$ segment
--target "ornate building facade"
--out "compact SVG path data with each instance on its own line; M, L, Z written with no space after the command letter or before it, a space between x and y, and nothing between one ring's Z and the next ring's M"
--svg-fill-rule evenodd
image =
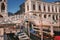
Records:
M26 0L26 2L25 2L25 14L29 14L27 15L29 17L29 16L32 16L30 20L31 22L33 22L35 25L33 25L33 28L35 31L39 31L40 33L39 33L41 35L42 34L41 31L43 31L43 33L49 34L53 36L53 35L56 35L56 33L55 32L60 32L60 25L59 25L60 24L60 2L57 1L52 3L48 3L48 2L43 2L39 0ZM40 29L40 30L37 29ZM49 32L48 32L49 29ZM29 15L29 16L28 15ZM32 18L33 18L33 19ZM35 23L36 23L36 24ZM35 26L36 25L36 26Z
M7 11L7 1L5 0L0 0L0 16L3 17L7 17L8 16Z
M28 29L28 33L30 37L30 23L32 23L32 28L33 30L38 31L40 36L42 34L43 35L43 33L49 34L49 35L54 36L56 30L57 32L60 32L60 25L59 24L60 24L60 2L48 3L47 2L43 2L39 0L27 0L25 1L25 6L22 9L24 9L24 11L22 10L24 13L20 15L13 15L13 16L10 16L8 17L8 13L7 13L7 0L1 0L0 3L1 6L0 6L0 16L4 18L0 18L0 40L4 40L4 33L8 34L7 33L15 33L20 30L19 28L20 28L20 24L23 24L25 26L25 29ZM46 30L49 30L49 32L46 31ZM16 29L19 29L19 30L16 30ZM28 23L26 21L28 21ZM36 30L39 29L39 30ZM38 28L36 29L36 28ZM25 8L25 9L24 8Z

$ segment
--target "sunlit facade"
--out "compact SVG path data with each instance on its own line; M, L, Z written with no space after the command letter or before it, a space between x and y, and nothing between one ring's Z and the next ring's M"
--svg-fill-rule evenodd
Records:
M30 15L34 16L32 17L37 16L35 18L31 19L32 23L34 23L32 28L36 31L38 31L40 32L39 34L41 34L41 32L41 31L40 31L41 29L43 32L44 33L51 35L52 36L57 34L55 34L56 30L58 32L60 32L60 24L59 26L60 22L59 19L60 21L60 2L57 1L52 3L44 2L43 2L39 0L26 0L25 5L25 14L29 14L26 16L30 17L28 15L32 16ZM40 28L42 27L42 29ZM37 30L39 29L40 29L40 30ZM38 26L37 27L37 25L38 25Z
M45 33L51 36L52 37L57 34L54 32L60 32L60 24L59 26L60 22L60 2L54 2L52 3L44 2L41 0L27 0L24 2L25 3L20 6L21 8L20 12L21 11L20 13L23 13L21 14L10 16L8 16L7 7L7 0L0 0L0 40L5 40L4 38L5 38L4 36L5 34L14 33L15 35L19 32L23 30L21 30L21 25L25 26L24 27L23 31L27 32L28 36L31 36L30 33L31 30L33 30L37 32L37 34L43 36L41 35L45 36L46 35L42 35ZM19 37L20 37L20 36L19 35Z

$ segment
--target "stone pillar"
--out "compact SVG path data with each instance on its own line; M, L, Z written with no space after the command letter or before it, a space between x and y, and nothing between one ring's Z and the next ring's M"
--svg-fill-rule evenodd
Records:
M44 11L43 6L43 2L41 5L41 9L43 13Z
M56 15L54 15L55 21L56 19Z
M4 28L0 28L0 40L4 40Z
M53 18L52 19L53 15L52 13L51 16L51 22Z
M33 10L32 6L32 2L30 0L29 5L29 11L32 11Z
M27 3L25 1L25 12L27 12Z
M44 19L44 14L42 14L42 18Z
M52 5L50 5L50 12L52 12Z
M55 7L54 5L53 9L54 7L54 12L56 12Z
M46 12L48 12L48 5L46 3Z
M59 7L57 5L57 13L59 13Z
M39 6L37 2L36 3L36 11L39 11L39 7L37 6Z
M49 18L49 14L47 14L47 20Z
M5 13L7 13L7 3L4 4L6 4L5 7Z

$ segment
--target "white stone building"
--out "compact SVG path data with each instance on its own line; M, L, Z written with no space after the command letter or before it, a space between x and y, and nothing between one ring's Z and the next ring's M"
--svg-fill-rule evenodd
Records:
M54 31L59 31L60 32L60 25L59 25L60 24L60 2L57 1L58 2L48 3L48 2L44 2L40 0L26 0L26 2L25 2L25 14L29 17L28 15L30 15L30 16L33 15L33 16L36 16L36 18L34 19L34 20L37 20L35 22L34 21L31 21L37 24L35 24L41 26L42 25L43 29L47 29L47 30L50 30L49 34L54 35ZM33 27L33 28L39 28L39 27ZM38 18L38 19L35 19ZM33 20L33 19L30 19ZM40 23L39 23L40 20ZM42 24L40 25L40 24ZM28 14L28 15L27 15ZM41 29L41 28L40 28ZM37 31L37 30L36 31Z
M60 32L60 24L59 26L60 22L60 2L54 2L52 3L44 2L40 0L26 0L25 3L25 8L24 6L25 10L25 13L24 13L20 15L9 16L8 18L7 7L7 0L0 0L0 17L3 17L1 18L0 19L0 39L3 40L4 40L4 36L3 36L5 31L7 33L13 32L11 33L16 33L16 29L14 31L12 27L12 26L16 28L16 25L17 26L20 25L20 23L25 23L25 26L27 26L25 22L26 21L32 22L32 29L36 30L37 31L41 32L43 28L44 29L48 30L51 32L42 31L53 36L55 34L54 31ZM28 32L30 33L30 26L28 26ZM41 30L37 30L33 28L38 28ZM41 34L40 32L39 34ZM29 23L28 22L28 24L29 24ZM35 25L37 26L34 26ZM11 28L10 29L10 27L11 27ZM30 35L31 34L29 34L29 35ZM2 37L1 38L1 36L2 36ZM17 24L18 24L18 25L17 25Z

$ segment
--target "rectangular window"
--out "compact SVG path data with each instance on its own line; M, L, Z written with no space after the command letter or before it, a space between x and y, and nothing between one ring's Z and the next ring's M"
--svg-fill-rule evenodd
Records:
M29 6L27 4L27 12L29 10Z
M35 10L35 5L33 5L33 10Z
M39 9L41 12L41 6L39 4Z

